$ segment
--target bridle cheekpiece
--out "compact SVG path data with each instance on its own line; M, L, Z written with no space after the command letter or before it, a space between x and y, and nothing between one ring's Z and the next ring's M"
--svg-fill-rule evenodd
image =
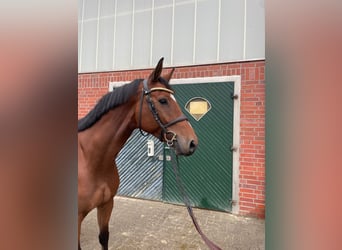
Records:
M168 146L172 147L174 143L177 139L177 134L172 131L171 131L166 128L170 127L175 124L182 121L188 120L188 119L184 114L172 121L165 124L162 122L160 118L157 110L153 102L150 94L153 92L158 91L163 91L172 94L175 92L167 88L159 87L152 88L150 89L148 88L147 79L144 79L142 93L140 103L139 124L139 128L140 132L143 136L147 136L143 132L141 128L142 112L142 108L143 104L144 96L146 96L146 100L149 108L155 120L158 124L161 129L161 134L159 139L162 141L164 139ZM165 78L160 77L157 79L161 82L166 82Z

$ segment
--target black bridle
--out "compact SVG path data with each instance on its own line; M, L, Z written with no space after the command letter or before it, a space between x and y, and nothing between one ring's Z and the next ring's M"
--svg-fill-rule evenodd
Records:
M161 129L161 134L159 139L163 142L163 138L169 147L173 146L173 142L177 140L176 138L177 136L175 132L171 131L170 131L166 128L170 127L175 124L182 121L188 120L188 118L183 114L179 117L174 120L169 122L165 124L162 122L160 118L157 110L153 102L150 94L155 91L162 91L167 92L171 94L175 94L172 90L165 88L161 87L157 87L149 89L148 86L146 78L143 82L143 86L140 104L139 121L139 127L140 133L144 136L146 136L143 132L141 128L142 115L142 111L144 96L146 96L146 100L149 108L155 120L158 124ZM161 82L166 82L165 78L160 77L157 79Z

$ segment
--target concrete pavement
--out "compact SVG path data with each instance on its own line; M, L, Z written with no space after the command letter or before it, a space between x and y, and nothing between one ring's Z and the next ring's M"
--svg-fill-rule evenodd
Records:
M179 249L183 250L188 249L208 249L193 225L190 216L188 215L186 207L159 202L121 197L115 197L113 210L110 223L109 249L119 249L123 250L134 249ZM194 209L194 213L203 231L207 236L212 241L223 249L233 249L250 250L265 249L265 236L264 232L265 226L264 220L260 219L237 216L228 213L198 209ZM93 210L85 219L82 225L81 242L82 250L100 250L101 247L98 241L98 230L96 218L96 210Z

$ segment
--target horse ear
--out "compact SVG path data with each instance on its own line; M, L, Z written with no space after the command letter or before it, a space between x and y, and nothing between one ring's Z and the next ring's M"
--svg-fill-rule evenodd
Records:
M159 61L156 67L149 77L152 82L156 82L160 76L163 68L163 62L164 58L162 57Z
M163 76L164 79L168 82L169 82L172 76L175 69L174 66L169 73Z

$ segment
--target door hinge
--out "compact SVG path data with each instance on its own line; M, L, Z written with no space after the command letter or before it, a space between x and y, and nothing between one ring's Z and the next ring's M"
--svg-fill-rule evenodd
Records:
M239 95L237 94L231 94L231 98L235 100L239 98Z
M231 206L233 206L237 204L237 201L235 200L229 199L229 202Z

